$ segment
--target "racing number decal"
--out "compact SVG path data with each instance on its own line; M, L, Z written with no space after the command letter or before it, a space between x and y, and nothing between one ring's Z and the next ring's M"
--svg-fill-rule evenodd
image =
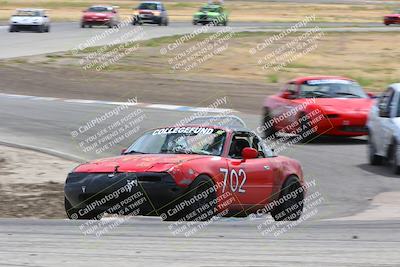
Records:
M220 172L224 174L224 178L223 187L222 191L225 192L227 181L229 175L230 180L230 188L232 192L234 192L245 193L246 191L243 187L246 181L247 177L245 172L243 169L239 169L238 173L235 169L231 170L230 174L229 174L229 170L225 168L220 168ZM238 181L241 180L241 182Z

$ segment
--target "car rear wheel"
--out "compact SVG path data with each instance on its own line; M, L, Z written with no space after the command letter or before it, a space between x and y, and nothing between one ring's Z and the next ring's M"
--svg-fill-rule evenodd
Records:
M400 164L399 159L400 161L400 156L398 152L399 147L398 146L397 142L394 141L392 145L390 147L390 152L389 161L392 168L394 174L400 174Z
M383 161L383 157L380 156L376 154L377 152L376 147L374 143L371 135L368 135L368 147L369 163L372 165L381 165Z
M102 218L103 214L95 211L92 211L84 215L80 215L79 212L80 209L77 209L73 207L66 197L64 197L64 204L67 217L72 220L99 220Z
M275 138L276 136L276 130L273 124L272 117L270 112L269 109L265 109L264 114L263 124L262 126L264 130L263 129L263 134L265 138Z
M15 25L14 27L13 25L9 27L9 32L15 32L16 30L15 29Z
M271 214L275 221L294 221L298 220L301 216L303 210L304 200L304 190L301 185L297 176L291 175L293 176L289 176L283 185L281 190L279 199L277 200L280 204L274 208L271 212Z

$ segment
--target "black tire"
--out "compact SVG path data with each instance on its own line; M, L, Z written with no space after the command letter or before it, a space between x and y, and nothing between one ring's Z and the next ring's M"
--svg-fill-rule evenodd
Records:
M192 22L193 25L197 25L197 22L195 21Z
M45 28L44 25L39 25L37 29L37 32L40 33L44 33L45 32Z
M168 26L169 24L169 20L170 19L166 18L164 24L164 26Z
M89 28L92 28L94 26L90 25L89 24Z
M83 23L81 23L80 27L81 25L81 28L86 28L86 25Z
M9 32L15 32L15 27L13 25L9 27Z
M49 33L50 31L50 26L49 24L46 28L45 32Z
M190 186L187 191L184 197L182 197L169 205L168 209L185 201L193 201L198 195L202 195L206 191L206 197L201 197L190 206L188 206L178 214L164 218L164 220L169 221L174 221L178 220L183 221L206 221L211 219L216 213L216 198L217 198L215 190L213 189L214 185L213 180L209 176L205 175L199 175L195 180ZM203 206L202 213L198 213L198 209ZM188 215L192 215L189 219ZM208 205L206 210L204 208Z
M393 141L391 145L390 144L389 160L392 170L394 174L400 174L400 168L399 164L400 156L398 152L398 145L396 141Z
M65 196L64 198L64 202L66 214L69 219L74 220L99 220L102 218L103 214L95 211L93 211L87 214L83 215L84 216L79 215L79 209L75 209L71 204Z
M276 138L276 132L277 132L273 124L269 126L269 123L272 122L272 117L270 113L269 109L265 109L264 112L263 123L262 127L264 127L263 136L266 138Z
M271 214L275 221L297 221L301 216L303 210L304 202L304 191L301 187L299 180L297 176L292 175L287 178L282 187L280 194L279 199L275 201L283 200L283 202L274 208L271 212ZM282 198L285 196L291 196L292 192L297 192L294 198L292 197L285 200Z
M368 137L368 149L369 163L372 165L381 165L383 162L383 157L376 155L376 148L374 143L373 142L371 134L369 134Z
M223 23L223 26L227 26L228 22L226 19Z

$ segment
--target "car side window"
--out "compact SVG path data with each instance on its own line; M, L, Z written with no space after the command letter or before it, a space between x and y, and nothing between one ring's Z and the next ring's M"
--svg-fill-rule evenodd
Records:
M263 148L262 143L258 137L256 135L252 134L252 142L251 144L252 148L256 149L258 151L259 155L258 157L260 158L264 158L265 157L265 153Z
M379 105L378 103L379 109L383 110L385 114L391 114L393 98L394 96L394 91L392 88L388 88L382 95L379 101Z
M238 133L233 136L232 139L228 156L235 159L242 159L242 155L241 154L242 150L246 147L251 147L251 139L249 133L242 132L244 133Z

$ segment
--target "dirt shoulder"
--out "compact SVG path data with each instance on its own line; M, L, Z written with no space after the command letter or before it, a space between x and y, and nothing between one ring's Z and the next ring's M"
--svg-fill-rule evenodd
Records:
M63 184L67 174L78 163L69 161L45 154L28 150L18 149L0 145L0 217L5 218L25 217L42 218L65 218Z

